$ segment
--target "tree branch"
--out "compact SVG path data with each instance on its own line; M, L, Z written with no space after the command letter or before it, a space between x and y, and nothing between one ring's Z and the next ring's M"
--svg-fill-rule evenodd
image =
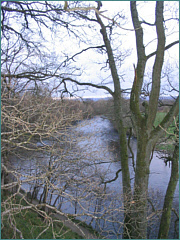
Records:
M143 20L139 23L144 24L151 26L155 26L155 23L151 24L153 23L146 22L145 20Z
M71 57L68 59L68 61L72 59L73 61L74 57L77 57L75 56L79 55L84 52L90 49L96 49L105 47L105 45L101 45L101 46L87 47L89 48L84 49L79 52L75 54Z
M152 79L152 86L150 95L148 111L147 126L148 130L152 131L152 127L156 116L158 104L160 90L161 80L161 75L164 58L165 38L165 32L163 24L163 17L164 3L162 2L157 2L156 5L156 29L158 41L156 55L155 61L153 66Z
M176 117L178 115L179 111L179 95L176 99L176 100L170 110L161 122L151 133L151 134L150 138L155 140L156 142L157 140L157 139L161 138L162 134L163 136L164 130L165 129L167 129L169 127L173 120L174 116Z
M176 41L168 45L163 49L166 50L167 50L173 46L179 43L179 40ZM147 56L146 57L147 60L153 56L156 55L157 51L156 51L152 53Z
M78 84L76 85L85 86L89 86L94 87L99 89L103 89L107 91L108 91L113 97L114 93L111 89L106 86L103 86L91 83L81 82L78 81L68 77L67 78L63 78L62 81L63 82L68 81Z
M121 170L123 169L119 169L116 173L116 177L110 180L104 182L103 180L102 184L105 184L110 183L117 180L119 176L119 172L123 171Z
M138 62L137 61L137 66L136 68L134 64L134 79L130 100L130 106L132 113L133 121L135 122L136 126L141 126L142 124L143 118L140 111L139 104L139 97L141 93L141 90L143 82L145 68L146 64L146 60L145 49L143 41L143 30L141 27L141 23L140 23L137 9L135 0L130 2L131 11L131 15L134 28L135 29L139 29L135 31L136 43Z

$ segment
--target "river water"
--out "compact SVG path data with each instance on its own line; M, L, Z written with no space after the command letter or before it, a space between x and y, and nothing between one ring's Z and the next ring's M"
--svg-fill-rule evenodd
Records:
M68 129L65 139L67 145L53 157L46 153L34 153L29 157L21 158L17 158L11 162L17 170L23 172L24 176L21 178L25 182L21 185L29 192L33 189L35 182L30 184L29 181L25 181L27 177L45 172L51 161L52 166L57 170L52 181L56 188L62 189L63 194L57 199L59 193L57 189L52 191L47 200L50 204L54 203L64 212L72 214L79 214L78 218L90 224L108 238L121 238L123 226L122 195L122 191L121 170L120 155L118 149L118 134L114 129L110 121L102 116L97 116L92 119L84 120ZM155 151L151 162L149 180L149 195L156 210L162 208L163 204L163 200L170 177L171 169L168 165L166 166L159 153ZM150 222L149 231L149 238L155 238L158 230L157 229L158 216ZM132 187L133 186L134 176L134 170L131 157L129 152L129 162ZM179 183L174 196L174 207L178 208L179 200ZM41 181L38 186L37 198L41 198L45 182ZM131 137L131 147L136 157L136 139ZM96 216L105 216L102 220L96 220L92 218L93 213ZM171 237L173 237L174 230L172 229ZM53 144L47 141L46 144ZM103 192L105 197L98 197L102 196ZM172 224L171 228L175 228Z

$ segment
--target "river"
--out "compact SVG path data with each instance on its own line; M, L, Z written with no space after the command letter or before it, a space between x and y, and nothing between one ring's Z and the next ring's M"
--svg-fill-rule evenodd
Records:
M12 163L17 170L23 172L24 176L20 179L25 182L21 185L28 191L31 191L37 183L38 189L37 198L41 197L45 182L42 181L30 183L26 180L28 176L37 175L46 171L50 163L57 170L53 177L49 177L56 188L48 195L47 202L54 203L64 212L72 214L79 214L78 218L90 224L108 238L121 238L123 226L122 199L121 163L118 148L118 134L114 129L110 121L102 116L98 116L91 119L84 120L69 128L64 136L67 146L63 147L60 152L56 152L55 157L44 152L31 154L31 156L22 158L13 158ZM161 209L163 205L163 200L170 177L171 169L168 164L167 167L161 158L161 154L155 151L151 162L149 180L149 196L156 210ZM155 238L157 234L158 229L157 225L158 221L158 216L155 217L149 225L148 232L150 238ZM129 152L129 161L131 181L132 187L134 179L134 170L131 157ZM178 209L179 201L179 183L174 196L174 207ZM131 137L131 147L136 156L136 138ZM91 217L93 214L98 217L104 215L103 219L96 220ZM62 189L61 197L57 197L59 193L57 188ZM173 229L170 236L173 237ZM53 144L47 141L46 144ZM174 228L172 223L171 229ZM100 194L104 194L102 198ZM85 213L89 213L87 217Z

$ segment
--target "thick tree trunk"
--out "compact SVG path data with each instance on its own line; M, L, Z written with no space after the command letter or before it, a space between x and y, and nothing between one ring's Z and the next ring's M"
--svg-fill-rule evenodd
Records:
M127 195L131 194L130 175L129 170L128 159L127 142L126 137L126 133L123 122L122 115L122 109L119 97L119 93L118 96L114 96L114 104L115 118L118 130L119 135L120 147L121 164L122 170L123 189L124 194Z
M131 238L134 239L146 239L147 237L147 200L148 186L149 174L150 158L152 150L152 146L149 140L148 139L145 130L143 135L143 128L141 132L142 133L138 137L137 149L136 164L136 169L135 176L133 200L131 205L132 215L131 225L132 227Z
M143 41L143 30L139 19L135 0L130 2L131 9L131 13L133 24L135 31L137 51L138 62L137 63L137 67L135 70L135 75L132 90L131 92L130 107L132 114L132 118L137 134L137 150L136 167L134 189L134 198L132 204L132 227L131 238L136 239L147 239L147 196L148 186L149 172L150 156L152 151L152 147L155 143L156 138L152 136L153 126L157 111L160 88L162 67L164 59L165 38L163 22L163 2L156 2L156 20L155 22L157 34L157 48L155 60L153 68L152 79L152 85L149 102L147 106L146 113L144 117L140 111L139 104L139 100L144 77L145 66L146 64L147 58L145 54L145 49Z
M170 179L167 189L164 202L163 211L161 218L160 226L159 230L158 239L167 239L168 237L169 230L171 218L171 213L172 205L174 194L178 180L179 174L178 170L179 168L178 164L179 158L179 147L178 143L175 147L172 160L171 176Z

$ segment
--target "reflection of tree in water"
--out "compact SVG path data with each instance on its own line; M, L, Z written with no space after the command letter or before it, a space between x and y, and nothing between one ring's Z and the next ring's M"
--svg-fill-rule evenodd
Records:
M81 143L85 138L82 133L74 140L75 135L71 132L68 138L65 138L68 143L68 147L63 148L65 141L59 145L54 143L52 152L40 151L42 152L32 154L27 161L28 152L21 153L21 158L16 160L17 171L25 176L20 179L25 181L23 186L27 188L31 193L30 201L37 197L39 199L39 203L47 203L50 205L55 206L62 212L73 214L76 218L84 221L107 237L122 237L122 233L124 225L123 220L124 215L123 206L123 197L121 191L121 186L116 183L116 181L120 182L121 166L117 171L116 159L116 151L110 151L111 158L107 160L105 152L101 153L101 148L100 148L87 156L85 153L89 152L88 145L86 143L86 151L77 151L79 148L79 139ZM151 238L157 234L159 219L162 212L162 195L149 192L148 207L148 233ZM91 150L93 148L93 144L102 143L97 140L101 135L99 131L97 135L92 133L91 137L97 138L96 141L91 141L89 145ZM109 141L105 141L102 150L107 145L106 151L109 151ZM133 199L131 203L133 207Z
M2 81L2 160L2 191L16 187L15 195L20 194L21 185L34 184L31 189L33 197L38 196L44 210L47 202L55 205L59 200L61 209L73 209L77 217L84 214L95 219L96 225L102 217L106 216L106 222L115 224L116 218L114 201L115 195L107 208L104 201L111 192L113 184L120 179L116 176L121 173L118 169L122 169L124 220L124 237L139 238L145 238L147 234L147 218L152 215L147 215L146 204L150 203L152 214L156 211L151 200L147 198L149 173L152 153L157 142L168 128L174 118L178 113L178 98L174 102L163 120L159 125L155 125L155 119L158 112L161 81L161 75L164 71L163 67L165 51L178 43L176 40L167 45L165 39L168 28L164 29L164 21L168 27L169 18L166 14L163 2L157 1L155 11L155 24L139 20L138 16L141 12L134 0L130 2L132 20L137 46L137 63L134 67L132 88L127 90L131 94L130 101L131 119L137 135L137 158L136 164L132 161L135 178L132 184L126 135L126 128L124 123L123 102L121 83L121 77L119 71L119 67L127 54L127 52L122 53L119 44L115 50L113 46L117 39L121 40L118 30L123 27L117 22L123 18L118 14L117 19L106 17L100 10L102 5L99 1L97 5L90 7L83 3L71 1L65 8L60 4L24 2L2 2ZM107 91L113 97L114 109L114 114L119 135L121 154L121 167L114 169L110 160L114 159L114 155L104 151L106 147L102 148L102 137L92 144L89 132L83 140L84 144L80 153L68 152L71 148L71 142L68 129L71 124L79 119L82 112L78 110L78 106L71 108L74 103L70 101L68 107L63 108L64 101L55 102L50 96L54 89L61 97L69 93L72 97L71 89L74 94L79 90L77 86L92 87ZM113 90L107 86L107 78L99 82L82 81L80 69L73 63L71 66L71 60L75 61L76 55L86 54L91 49L98 49L100 53L107 53L104 64L101 69L111 70L111 81L114 85ZM56 52L48 54L43 44L49 34L43 34L44 29L51 31L56 24L57 31L62 33L62 43L67 32L71 40L75 35L82 47L81 41L87 44L87 49L80 49L78 53L73 52L66 47L64 54L56 56ZM38 161L37 171L30 167L31 172L25 174L9 167L8 154L13 153L20 148L29 150L30 154L35 151L46 150L50 155L45 157L44 161ZM172 164L172 172L165 199L161 221L159 235L167 238L171 207L173 195L177 181L177 175L178 164L175 147ZM147 28L156 27L156 33L151 40L157 38L157 50L146 55L150 43L143 43L143 35L149 32ZM11 225L15 232L20 232L11 220L15 213L11 206L13 195L8 199L10 208L8 210L5 200L2 205L4 210L3 214L9 217ZM54 152L56 148L47 144L46 140L53 138L67 143L59 150L59 154ZM152 72L149 83L145 83L146 63L151 57L155 57L154 63L150 60ZM99 35L104 44L96 47L97 39L92 39L92 34L84 34L85 27L90 27L94 37ZM169 80L169 70L165 74L168 79L170 91L178 92ZM14 179L9 184L5 180L5 174L12 175ZM140 102L142 94L149 97L149 102ZM52 86L51 90L42 87L44 83ZM99 149L106 159L106 162L99 157ZM59 140L56 136L63 131L64 135ZM87 146L91 148L90 152L82 150ZM121 197L119 188L117 200ZM107 191L107 186L111 184L110 190ZM107 19L109 25L103 24ZM74 25L78 20L81 24ZM28 208L33 208L28 202ZM122 31L128 31L124 27ZM35 41L31 41L33 35ZM111 204L114 210L111 211ZM67 83L71 82L71 86ZM121 210L117 208L117 212Z

